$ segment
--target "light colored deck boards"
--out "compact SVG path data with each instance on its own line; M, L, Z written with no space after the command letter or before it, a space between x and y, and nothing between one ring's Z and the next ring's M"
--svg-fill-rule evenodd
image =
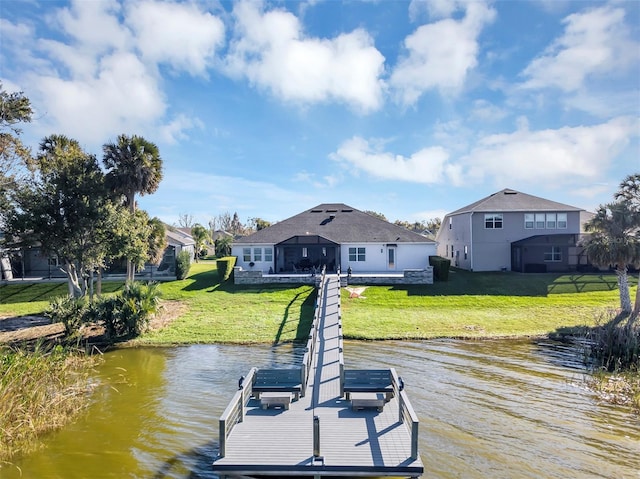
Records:
M273 476L300 475L367 476L421 476L423 468L421 461L411 459L411 436L405 424L399 421L399 405L396 397L387 403L381 413L374 409L351 411L351 403L340 396L340 350L342 346L339 309L340 293L339 279L335 275L326 282L320 317L318 339L314 354L314 361L305 396L291 403L289 410L277 409L261 409L259 401L251 399L247 406L244 421L236 425L227 439L225 457L215 460L213 469L221 473L275 475ZM313 415L320 418L320 455L324 460L323 465L313 461Z

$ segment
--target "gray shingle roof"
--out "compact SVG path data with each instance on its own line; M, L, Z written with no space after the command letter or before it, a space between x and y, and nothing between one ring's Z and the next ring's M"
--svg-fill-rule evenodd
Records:
M316 235L339 244L346 243L362 243L373 242L396 243L423 243L432 244L434 241L417 233L413 232L341 203L319 205L250 235L235 240L233 244L277 244L295 236Z
M448 214L448 216L472 212L495 212L518 211L583 211L582 209L531 195L510 189L504 189Z

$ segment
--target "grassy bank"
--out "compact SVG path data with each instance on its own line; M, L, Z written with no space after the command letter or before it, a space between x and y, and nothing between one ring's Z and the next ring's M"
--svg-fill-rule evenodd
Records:
M421 286L378 286L365 288L360 297L351 298L348 291L342 290L344 333L347 339L427 339L441 337L469 338L538 336L569 331L582 326L593 326L604 311L617 308L619 302L615 275L484 273L472 273L456 270L450 274L450 281ZM201 262L192 265L188 279L160 284L163 300L181 301L186 307L186 312L164 329L143 335L135 344L175 344L220 342L233 343L277 343L306 337L312 317L315 292L311 286L237 286L229 282L220 283L214 262ZM0 315L37 314L43 310L52 296L66 293L65 285L45 284L26 285L12 284L0 287ZM105 291L121 288L122 283L104 283ZM630 278L634 287L638 278Z
M0 349L0 461L9 461L14 454L31 452L39 446L38 438L45 433L63 426L85 406L91 389L88 382L89 373L99 358L77 353L59 346L50 349L42 345L33 351L27 351L9 348Z
M344 334L349 339L426 339L440 337L476 338L544 335L581 326L591 326L602 311L617 307L618 297L615 275L527 275L508 273L470 273L456 270L449 282L423 286L379 286L366 288L360 297L352 298L347 290L342 290ZM186 301L190 311L164 330L141 337L140 343L187 342L275 342L305 337L312 314L314 292L308 285L289 289L281 287L250 287L219 283L216 270L200 262L185 281L162 284L163 298Z

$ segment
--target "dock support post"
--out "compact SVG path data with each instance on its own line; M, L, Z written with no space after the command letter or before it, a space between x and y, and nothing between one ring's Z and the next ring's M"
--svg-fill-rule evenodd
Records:
M314 416L313 419L313 454L315 458L320 457L320 425L318 416Z

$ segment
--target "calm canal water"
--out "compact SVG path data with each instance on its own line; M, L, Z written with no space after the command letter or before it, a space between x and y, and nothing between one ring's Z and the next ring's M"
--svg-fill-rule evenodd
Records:
M345 360L349 368L395 367L404 380L413 405L420 418L420 448L427 478L533 478L619 478L640 479L640 421L625 408L602 404L583 386L583 369L572 348L548 341L534 342L494 341L469 342L456 341L345 343ZM238 378L252 366L271 367L298 363L298 352L288 345L278 347L199 345L179 348L122 350L108 353L96 376L98 387L94 403L78 421L46 439L46 448L0 469L1 479L57 479L144 478L215 479L208 467L217 453L217 420L237 387Z

